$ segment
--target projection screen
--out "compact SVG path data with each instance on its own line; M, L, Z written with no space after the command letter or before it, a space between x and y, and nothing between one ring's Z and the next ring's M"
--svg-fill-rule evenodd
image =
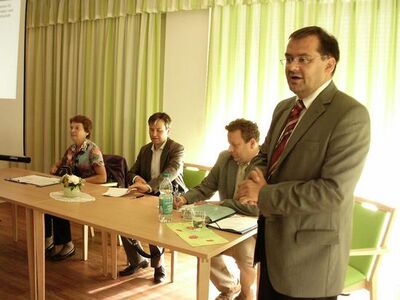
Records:
M25 24L26 0L0 0L0 101L0 160L20 161L24 161L25 157L24 140L24 72Z

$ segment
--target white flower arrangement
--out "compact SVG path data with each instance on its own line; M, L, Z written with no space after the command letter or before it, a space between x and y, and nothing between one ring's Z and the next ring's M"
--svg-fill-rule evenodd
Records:
M66 174L61 177L60 182L64 187L65 188L69 188L72 190L78 187L80 189L84 184L84 180L81 178L75 175L70 175Z

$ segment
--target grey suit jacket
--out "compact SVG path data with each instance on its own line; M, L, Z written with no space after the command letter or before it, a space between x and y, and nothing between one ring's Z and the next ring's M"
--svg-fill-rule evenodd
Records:
M321 297L338 295L342 292L348 260L352 229L353 192L360 176L370 143L370 124L369 115L365 107L349 96L339 91L332 82L319 95L305 113L289 140L276 171L259 194L259 209L266 218L265 236L266 261L272 286L280 293L294 297ZM262 155L270 162L274 145L284 127L295 98L290 98L279 103L274 112L270 128L261 150Z
M151 149L152 147L152 143L147 144L141 148L134 165L132 166L127 175L128 184L131 184L134 177L138 175L145 179L152 189L154 193L158 192L160 182L163 180L162 173L167 172L171 181L174 186L178 187L180 191L188 191L183 180L183 165L184 147L171 139L167 139L167 141L162 152L160 160L160 174L157 178L151 179L151 162L153 153Z
M235 190L236 178L238 169L238 165L227 150L220 153L220 154L215 164L210 171L210 172L198 186L192 189L183 195L187 199L189 203L208 199L212 197L217 190L218 190L220 199L224 201L223 206L227 206L242 214L257 216L259 213L258 208L254 206L241 204L239 201L233 200Z

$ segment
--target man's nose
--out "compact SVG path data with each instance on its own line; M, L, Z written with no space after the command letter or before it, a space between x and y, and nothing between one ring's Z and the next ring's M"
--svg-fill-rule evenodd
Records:
M298 60L296 59L295 58L292 62L288 63L286 63L286 69L290 71L294 70L298 70L300 66L300 64Z

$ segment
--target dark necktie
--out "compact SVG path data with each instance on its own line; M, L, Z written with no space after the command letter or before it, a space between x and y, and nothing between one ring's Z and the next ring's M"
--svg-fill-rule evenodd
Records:
M272 155L271 160L270 166L268 172L268 178L271 174L275 172L277 165L282 154L291 135L299 120L300 115L302 111L305 107L302 100L297 100L289 115L289 117L285 127L276 144Z

